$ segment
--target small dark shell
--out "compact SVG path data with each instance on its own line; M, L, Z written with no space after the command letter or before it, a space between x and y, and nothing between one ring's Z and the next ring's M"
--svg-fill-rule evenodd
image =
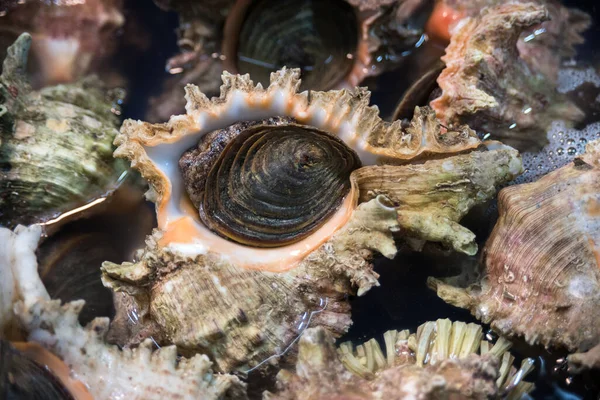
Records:
M359 38L358 21L353 9L349 4L340 0L321 0L317 2L302 0L261 0L254 3L248 11L239 35L237 68L242 73L249 73L254 80L264 85L269 83L270 72L285 66L301 68L303 77L301 89L326 90L333 88L337 84L349 73L354 64L353 56L356 52Z
M47 369L27 357L13 347L9 342L0 339L0 398L7 400L32 399L41 400L73 400L74 398L58 379Z

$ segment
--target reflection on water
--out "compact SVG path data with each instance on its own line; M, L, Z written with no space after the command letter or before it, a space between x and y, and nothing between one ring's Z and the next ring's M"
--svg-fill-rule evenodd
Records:
M259 363L255 366L245 371L241 372L242 376L246 376L253 371L272 360L277 360L286 355L294 345L300 338L303 332L308 328L313 317L314 316L326 310L328 303L328 299L319 298L319 309L311 311L306 311L300 316L299 321L296 326L298 331L298 335L293 339L281 353L275 354L267 358Z
M132 260L136 250L143 246L145 238L156 224L153 204L147 203L143 197L144 187L140 184L139 177L129 177L114 195L75 213L65 213L55 221L62 226L58 228L50 224L45 224L46 235L37 251L40 276L52 298L59 298L64 302L79 299L85 300L86 304L79 318L83 326L95 317L113 317L114 311L111 291L104 287L100 279L100 267L104 261L120 262ZM65 223L65 219L70 219L80 217L74 221ZM85 219L81 214L85 211Z

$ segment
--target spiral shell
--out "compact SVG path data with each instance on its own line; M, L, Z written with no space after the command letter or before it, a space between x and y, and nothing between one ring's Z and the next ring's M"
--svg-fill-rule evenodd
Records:
M179 44L181 52L168 61L166 69L175 75L168 82L160 96L152 100L147 118L156 121L166 120L170 115L182 112L184 104L179 93L187 83L193 83L209 95L218 94L218 77L225 71L242 74L250 73L254 80L266 86L269 81L269 74L284 67L301 69L303 74L302 90L326 90L356 87L366 78L396 67L405 61L405 53L424 41L421 15L428 10L428 1L374 0L365 1L349 0L322 0L317 2L306 0L217 0L199 3L187 0L154 0L163 8L178 12L180 17Z
M13 232L0 227L0 236L7 238L3 250L9 256L7 260L0 260L0 273L11 280L2 279L4 285L12 284L14 294L10 310L0 307L4 320L13 319L17 321L31 342L18 346L30 357L56 374L75 400L103 399L160 399L169 398L194 399L246 399L245 385L232 375L213 374L208 356L198 354L190 358L178 358L175 346L163 347L154 351L154 344L149 338L137 348L121 350L116 346L107 344L105 338L109 323L108 318L95 318L84 328L78 323L78 316L84 305L84 301L78 300L63 304L58 300L51 300L38 275L35 251L42 229L38 226L27 227L19 226Z
M147 196L156 203L158 227L134 263L103 263L103 283L125 296L117 313L121 316L111 327L111 336L121 345L134 345L151 336L160 343L174 343L186 353L203 352L211 355L221 371L246 371L282 360L303 330L310 325L324 326L336 336L347 330L350 322L348 294L362 294L378 283L370 261L376 253L391 258L396 252L394 233L402 226L407 237L441 242L466 253L476 251L473 234L457 223L469 208L493 195L496 186L520 173L521 165L517 151L507 148L486 149L467 126L451 131L442 127L429 108L416 109L414 120L404 128L399 121L391 124L381 121L376 108L368 106L369 94L365 89L298 93L300 71L284 69L272 74L270 87L255 86L248 77L224 73L221 97L208 100L195 86L187 86L187 115L173 116L168 123L156 124L127 120L123 124L115 156L128 157L152 186ZM127 315L134 315L137 323L128 322ZM409 163L434 158L417 166Z
M0 225L13 227L19 224L48 223L61 220L60 216L80 207L87 208L100 202L117 188L125 175L125 164L112 157L112 142L117 134L118 117L111 112L111 105L101 84L96 78L90 78L73 84L48 87L38 91L32 91L25 70L32 36L25 33L9 48L0 79Z
M504 334L522 336L531 344L541 343L546 346L562 346L571 351L586 351L600 342L600 141L589 143L585 154L577 158L570 164L546 175L536 182L502 189L499 196L500 217L483 252L481 281L462 289L431 278L430 283L444 300L457 306L469 309L475 316Z

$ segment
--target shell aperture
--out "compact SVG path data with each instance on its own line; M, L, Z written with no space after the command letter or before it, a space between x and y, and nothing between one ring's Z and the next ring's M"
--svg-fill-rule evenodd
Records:
M270 73L284 67L298 67L302 70L303 78L302 87L318 90L330 89L340 82L351 70L354 63L352 55L356 52L358 43L358 22L354 11L349 4L341 0L261 0L251 6L241 27L237 49L237 67L241 73L249 73L254 79L263 84L268 84Z
M338 138L312 127L290 123L277 126L260 123L242 130L235 138L231 139L207 174L199 177L204 187L195 187L193 180L207 170L195 167L194 157L206 158L206 152L192 150L185 153L180 162L187 190L197 205L202 222L213 231L236 242L257 247L275 247L295 242L314 232L319 227L336 211L351 188L350 173L361 165L358 156ZM233 124L234 132L236 127L247 124ZM231 129L225 129L224 136ZM212 146L206 146L209 153Z

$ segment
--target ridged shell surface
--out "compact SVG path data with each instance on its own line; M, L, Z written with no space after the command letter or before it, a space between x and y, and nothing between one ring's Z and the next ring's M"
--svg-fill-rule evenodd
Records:
M120 177L125 175L125 163L112 157L113 147L112 142L117 134L118 118L111 110L113 106L106 98L107 94L98 80L91 78L72 84L47 87L39 91L32 91L25 70L32 37L24 33L8 51L0 81L0 225L11 227L21 224L30 224L50 221L61 214L106 196L118 187Z
M429 108L416 109L414 119L405 127L398 121L391 124L380 120L377 108L368 106L370 93L364 89L298 93L300 71L284 69L272 74L269 88L253 84L249 77L224 73L220 97L210 100L193 85L186 87L187 113L160 124L126 120L116 141L115 157L127 157L150 183L149 199L155 202L159 225L135 263L103 263L103 283L121 294L122 301L111 329L111 337L122 345L134 345L151 336L161 344L176 343L185 353L202 352L210 354L221 371L247 371L261 365L276 364L307 326L324 326L335 335L341 335L351 325L347 295L363 294L378 283L370 260L378 254L391 258L396 252L394 235L399 233L425 241L439 241L460 252L475 252L474 234L457 224L469 208L490 198L498 185L513 178L522 168L517 151L501 146L486 148L467 126L445 129ZM211 225L219 213L207 212L206 192L214 198L233 199L241 193L232 189L234 185L269 181L283 169L292 175L334 157L316 157L317 146L327 154L341 154L337 178L331 182L343 182L342 200L317 228L308 230L304 237L289 244L244 242ZM232 181L222 169L227 160L253 159L244 152L247 140L264 132L275 135L271 145L293 139L293 149L300 149L298 160L279 168L279 161L290 158L291 150L271 162L260 162ZM303 204L302 199L316 199L315 204L330 203L330 192L309 186L289 186L290 192L308 190L300 196L290 196L287 209ZM251 207L257 196L246 196L222 212L232 216L237 206ZM280 218L264 201L256 206L267 211L264 215ZM213 173L220 178L219 185L206 184ZM280 186L271 184L272 189L278 196L286 194ZM418 165L410 165L430 158L434 160ZM208 206L226 204L218 200Z
M447 66L436 80L442 90L441 96L429 103L444 125L465 124L483 134L489 133L493 139L501 140L522 151L531 148L541 147L546 141L546 131L553 120L562 119L571 125L583 119L584 113L565 96L557 92L555 82L530 68L526 62L520 57L517 42L523 31L548 20L548 10L541 4L509 2L484 9L477 17L466 18L457 25L443 59Z
M346 370L338 357L332 336L321 328L312 328L305 332L299 342L299 354L295 372L283 370L277 375L277 391L273 393L265 393L263 398L267 400L314 400L337 399L368 400L413 398L422 399L435 399L448 396L464 399L479 399L494 398L498 393L495 381L498 375L499 362L492 354L480 356L473 353L461 359L446 359L434 365L418 366L409 357L406 362L381 370L371 381L358 377Z
M58 300L51 300L38 275L35 251L42 229L38 226L28 227L18 226L14 233L0 227L0 234L8 239L3 245L10 258L9 262L0 262L0 271L4 277L9 271L15 294L12 300L13 308L9 311L2 308L5 319L15 319L27 335L31 345L39 344L65 362L52 372L60 372L59 376L63 382L69 382L67 386L76 400L87 399L163 399L167 398L188 399L245 399L245 385L234 376L215 374L211 369L211 363L206 355L197 354L190 358L179 358L175 346L167 346L156 350L153 342L149 339L140 344L139 348L120 350L117 346L106 344L105 339L109 323L108 318L96 318L84 328L78 323L78 316L85 303L81 300L63 304ZM39 356L38 362L52 361L45 357L33 346L30 354ZM51 369L57 367L57 362L47 363Z
M570 164L546 175L534 183L513 186L502 190L499 196L500 217L483 252L481 281L464 289L454 287L437 280L430 280L440 297L452 304L469 309L475 316L504 334L522 336L531 344L541 343L546 346L561 346L573 351L586 351L600 342L600 141L589 143L585 154L577 158Z

